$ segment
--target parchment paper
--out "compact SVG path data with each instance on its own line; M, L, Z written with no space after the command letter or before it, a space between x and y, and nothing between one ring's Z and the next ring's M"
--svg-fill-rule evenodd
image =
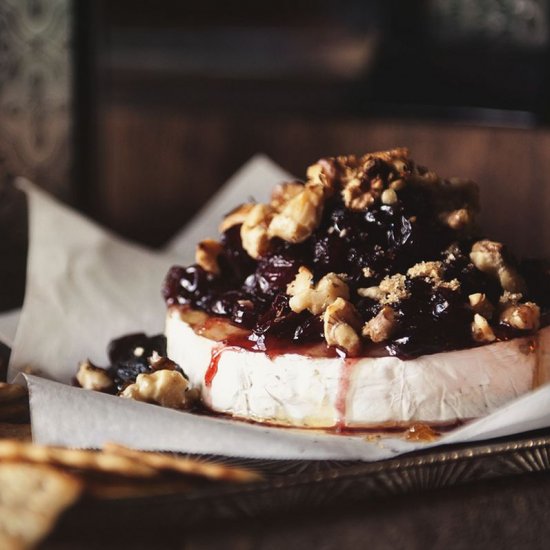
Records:
M258 200L265 200L273 184L288 178L288 174L263 156L253 158L169 245L164 253L155 253L123 241L55 201L28 182L20 179L19 184L29 195L30 238L26 295L13 348L8 378L12 380L20 373L33 372L24 378L30 389L33 438L37 443L96 448L107 441L115 441L137 448L269 458L344 459L378 460L434 444L411 442L390 437L382 440L258 426L231 420L194 415L75 388L68 385L80 360L88 358L99 364L106 364L105 348L110 339L132 331L159 332L163 329L165 310L160 294L161 281L171 264L192 262L195 243L202 238L216 235L219 221L225 212L252 196ZM550 386L545 386L515 401L493 414L449 433L435 444L466 442L507 435L550 426Z

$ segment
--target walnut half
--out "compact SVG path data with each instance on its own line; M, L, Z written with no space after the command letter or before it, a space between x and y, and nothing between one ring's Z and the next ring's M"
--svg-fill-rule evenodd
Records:
M361 323L359 315L352 304L342 298L337 298L334 302L327 307L323 316L325 339L328 345L336 346L342 349L350 356L355 356L359 354L361 347L361 341L358 332Z
M345 175L342 179L342 197L347 208L359 211L369 208L375 201L380 200L383 204L390 205L395 204L398 199L397 192L406 185L406 181L412 170L412 164L408 158L408 151L402 148L368 154L358 158L352 155L347 157L338 157L337 159Z

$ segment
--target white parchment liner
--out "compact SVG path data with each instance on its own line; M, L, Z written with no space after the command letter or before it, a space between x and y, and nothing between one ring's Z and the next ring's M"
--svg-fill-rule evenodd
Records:
M152 334L163 330L165 310L160 294L161 282L170 265L191 263L196 242L207 236L215 236L217 224L225 212L252 196L260 201L267 199L271 186L289 176L265 157L259 156L251 160L171 243L163 253L153 253L116 237L62 205L23 179L19 183L29 196L29 252L25 301L16 334L8 376L11 381L20 373L31 372L36 375L25 377L30 390L33 439L39 443L83 447L97 447L110 440L138 448L270 458L344 459L378 460L434 444L411 442L393 438L374 441L364 437L331 435L323 433L259 426L232 420L199 416L78 389L68 385L80 360L88 358L99 364L107 364L105 349L109 339L129 332L142 331ZM545 386L503 407L493 414L450 432L435 444L476 441L550 426L550 386Z

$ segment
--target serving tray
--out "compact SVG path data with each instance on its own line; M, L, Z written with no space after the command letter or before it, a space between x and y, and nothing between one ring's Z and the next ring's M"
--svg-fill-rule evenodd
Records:
M144 530L154 522L156 528L187 527L215 520L231 520L267 517L306 509L311 510L370 502L397 495L433 490L550 470L550 430L541 430L514 437L471 445L449 446L425 452L416 452L393 459L373 463L330 461L292 461L205 457L209 459L252 468L264 474L265 481L244 485L216 485L176 494L157 495L108 499L86 499L65 514L58 529L66 533L75 532L80 537L98 537L97 524L101 524L103 531L131 529L135 537L142 525Z

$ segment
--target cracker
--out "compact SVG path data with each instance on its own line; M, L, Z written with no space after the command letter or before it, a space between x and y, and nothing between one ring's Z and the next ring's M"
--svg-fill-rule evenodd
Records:
M107 443L104 447L104 452L113 456L126 457L138 463L145 464L158 470L214 480L219 481L246 482L258 481L262 477L255 471L217 463L209 462L187 457L179 457L162 453L145 452L129 448L113 443Z
M23 549L32 547L50 532L60 514L78 498L82 489L81 483L74 477L46 466L41 466L8 462L0 464L0 548L7 550Z
M29 442L13 440L0 440L0 463L14 461L60 467L80 471L84 474L114 475L125 478L144 479L152 479L168 473L216 481L247 482L257 481L262 478L256 472L227 465L201 461L193 458L172 456L167 454L144 452L131 449L115 444L107 444L102 452L35 445Z
M41 446L13 440L0 441L0 463L6 461L17 461L47 465L58 466L79 470L91 471L114 474L130 477L147 478L157 475L155 468L144 463L137 462L127 457L93 451Z
M25 397L28 395L27 389L23 386L16 384L11 384L0 382L0 403L9 402Z

